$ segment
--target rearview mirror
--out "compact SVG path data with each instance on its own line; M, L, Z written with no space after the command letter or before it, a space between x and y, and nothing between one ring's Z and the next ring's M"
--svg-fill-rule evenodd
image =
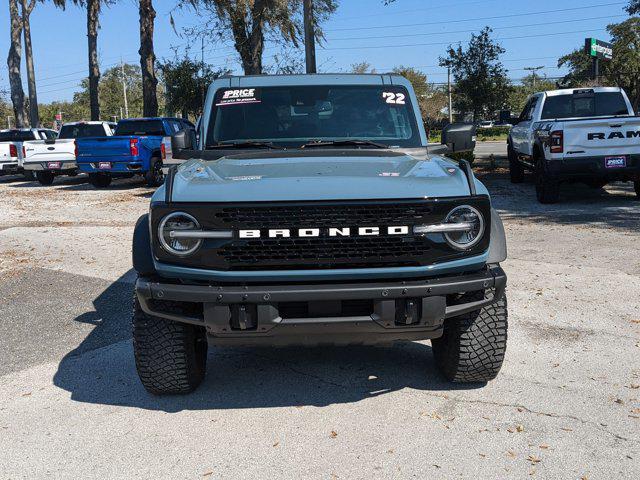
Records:
M452 152L473 151L476 143L476 126L472 124L454 123L445 126L442 131L441 144L446 145Z
M182 129L177 132L171 136L171 145L173 153L185 150L191 150L194 148L193 137L193 132L186 129Z

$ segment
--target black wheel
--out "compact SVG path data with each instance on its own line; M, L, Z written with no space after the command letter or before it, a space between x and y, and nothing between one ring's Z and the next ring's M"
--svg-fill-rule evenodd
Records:
M508 323L507 302L505 295L500 300L479 310L446 320L442 337L432 340L432 347L437 366L447 379L454 382L486 382L495 378L501 368L504 359L506 348Z
M204 328L163 319L143 313L136 297L134 301L133 326L133 342L135 362L138 375L145 389L149 392L156 395L189 393L198 387L205 375L206 368L207 346L206 334Z
M518 161L516 152L508 145L508 157L509 165L510 179L511 183L523 183L524 179L525 172L522 166Z
M155 157L151 159L151 164L150 169L145 175L145 180L148 187L157 187L161 185L164 181L164 175L162 171L162 162L160 158Z
M46 186L52 185L52 184L54 180L55 176L53 172L47 171L37 171L36 173L36 177L38 181L41 185Z
M23 177L27 180L35 180L36 178L34 171L30 170L25 170L23 173Z
M537 200L543 204L550 204L558 202L559 198L559 183L547 174L544 167L544 161L540 159L536 162L535 177L535 184Z
M111 175L107 174L97 173L89 173L89 183L97 188L104 188L108 187L111 183L112 179Z

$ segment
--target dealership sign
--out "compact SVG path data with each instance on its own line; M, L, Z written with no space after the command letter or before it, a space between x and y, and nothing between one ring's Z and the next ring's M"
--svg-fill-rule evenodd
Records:
M613 56L613 45L609 43L593 38L585 38L585 51L592 57L600 59L611 60Z

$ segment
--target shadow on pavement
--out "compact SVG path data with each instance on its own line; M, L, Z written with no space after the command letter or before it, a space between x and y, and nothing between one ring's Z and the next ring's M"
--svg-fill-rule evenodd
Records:
M76 318L76 322L91 323L95 327L87 337L61 360L54 378L54 384L70 393L73 401L131 407L172 412L184 410L258 408L311 405L316 406L355 402L406 388L435 391L442 390L450 391L457 386L443 380L436 371L430 346L420 343L401 343L390 346L371 346L296 348L244 348L210 349L206 377L201 386L192 394L181 396L158 397L148 394L139 382L135 369L130 334L131 296L132 286L117 280L92 301L95 310L83 313ZM476 388L480 385L463 388Z

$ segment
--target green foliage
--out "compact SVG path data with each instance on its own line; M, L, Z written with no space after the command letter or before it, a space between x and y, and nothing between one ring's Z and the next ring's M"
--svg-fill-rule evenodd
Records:
M640 13L640 0L630 0L628 5L626 8L627 12L631 15L635 14Z
M636 112L640 106L640 17L633 17L621 23L608 25L607 30L610 34L613 47L613 60L600 62L600 70L601 84L619 86L626 91ZM592 81L592 59L581 47L558 59L558 67L567 66L571 72L562 80L568 87L594 86L596 82ZM631 3L637 8L640 4L639 0Z
M140 66L133 64L124 64L124 77L120 66L110 68L101 76L99 86L99 101L102 120L112 120L125 115L123 77L127 87L127 98L129 117L142 117L142 80ZM73 101L84 111L90 112L89 101L89 88L88 79L83 79L80 85L80 91L75 93Z
M450 46L445 57L440 57L440 65L451 67L455 83L454 107L460 112L472 112L474 120L492 115L495 111L505 107L509 90L509 82L506 71L499 59L505 50L490 38L491 28L486 27L478 34L473 34L466 49L459 45L456 49Z
M532 94L536 92L555 89L556 87L555 83L543 77L535 76L535 83L533 74L523 78L521 85L513 85L510 90L508 98L508 108L513 112L517 113L521 112L525 105L527 98Z
M194 61L186 56L181 59L167 60L159 63L159 68L166 90L166 108L168 112L173 113L179 112L185 117L190 116L195 117L202 113L204 96L209 85L220 75L227 72L221 71L214 71L209 65Z
M376 73L375 69L373 68L372 67L370 63L365 61L355 63L351 65L351 72L357 74Z
M425 123L430 124L434 121L444 118L441 110L446 107L448 102L446 93L441 88L437 88L427 82L427 75L413 67L399 66L391 70L395 73L404 77L411 82L417 97L423 120Z

